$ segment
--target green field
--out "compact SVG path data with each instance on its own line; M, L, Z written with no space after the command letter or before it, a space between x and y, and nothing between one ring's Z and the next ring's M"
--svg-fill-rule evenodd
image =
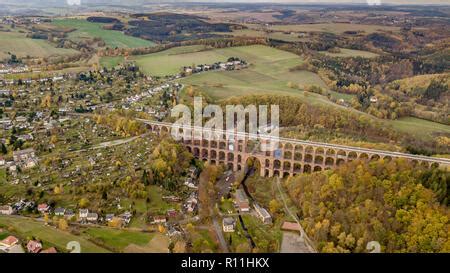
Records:
M88 253L99 253L108 252L107 250L94 244L81 236L77 236L70 233L59 230L53 227L47 226L42 222L27 218L7 216L0 216L0 226L6 228L10 227L14 228L13 233L20 235L20 237L25 238L31 236L37 237L44 242L44 247L53 246L63 250L65 249L68 242L75 241L79 242L81 246L81 252Z
M124 57L122 56L118 56L116 57L101 57L100 60L100 66L103 67L109 68L113 68L123 63L124 61Z
M402 132L418 137L422 139L432 139L434 134L445 134L450 135L450 126L413 117L404 117L406 118L401 118L397 120L388 121L394 128Z
M360 24L342 23L321 23L317 24L304 24L282 25L272 25L267 28L274 31L299 32L325 32L337 34L341 34L346 31L362 31L368 34L371 33L381 31L398 31L401 29L398 27L387 26L369 25ZM258 25L247 25L251 28L258 28Z
M326 51L322 51L320 52L328 56L335 57L355 57L370 58L374 58L380 55L368 51L356 50L343 48L339 48L340 50L340 52L338 53L334 53Z
M72 49L57 48L46 40L36 39L27 38L24 33L22 33L11 31L13 32L0 32L0 59L10 58L8 53L14 54L21 58L29 56L34 57L44 57L57 56L72 55L77 53L77 51Z
M148 244L155 234L134 231L122 230L107 228L89 228L84 232L90 237L100 241L105 245L116 250L123 251L128 245L132 244L140 246L144 246Z
M214 71L196 74L183 79L180 82L186 85L194 85L207 92L214 99L220 100L233 96L238 96L258 93L272 94L275 92L286 95L293 95L307 99L313 102L331 103L325 97L311 93L305 95L304 91L287 87L288 82L303 85L317 85L326 89L326 85L317 74L306 71L290 71L289 69L301 64L303 60L297 55L284 51L261 45L235 47L220 49L214 49L199 51L199 46L176 48L154 54L136 57L137 64L148 74L159 76L169 75L178 73L183 66L189 66L193 64L209 64L220 61L224 61L231 57L238 57L246 61L250 64L248 68L237 71Z
M126 35L119 31L107 30L102 28L103 24L99 23L95 23L89 22L85 20L79 19L59 19L53 21L53 24L60 27L68 28L72 28L77 29L68 34L69 38L75 40L80 40L97 37L103 39L108 47L131 48L144 47L148 47L154 45L154 43L150 41Z
M261 37L290 42L291 42L305 41L309 39L305 38L299 37L299 34L294 33L274 32L266 32L262 30L250 29L237 29L239 30L234 30L231 32L217 32L214 34L225 35L230 35L238 37Z

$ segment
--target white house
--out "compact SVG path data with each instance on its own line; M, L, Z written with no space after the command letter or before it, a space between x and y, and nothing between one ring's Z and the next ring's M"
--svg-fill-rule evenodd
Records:
M7 205L3 206L0 206L0 214L3 215L12 215L14 212L13 208L11 206Z
M79 212L79 218L82 219L86 219L88 217L89 211L88 209L80 209Z
M270 215L267 210L255 203L254 206L256 212L258 217L264 224L268 224L272 223L272 219Z
M226 217L225 219L224 217L222 223L223 231L228 233L230 232L234 232L235 230L235 226L236 222L234 218L230 217Z
M86 219L88 220L86 221L93 222L97 222L98 220L98 214L96 213L88 213Z

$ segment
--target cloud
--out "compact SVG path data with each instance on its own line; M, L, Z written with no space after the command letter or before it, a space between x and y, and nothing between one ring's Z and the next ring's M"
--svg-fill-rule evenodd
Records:
M81 4L81 0L67 0L67 4L71 6L78 5L79 5Z

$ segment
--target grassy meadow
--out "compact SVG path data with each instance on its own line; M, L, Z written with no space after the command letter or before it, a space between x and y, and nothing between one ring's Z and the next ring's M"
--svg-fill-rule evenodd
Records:
M75 40L80 40L90 38L98 37L104 40L106 44L106 46L110 47L129 48L146 47L154 45L154 43L150 41L130 36L124 34L120 31L106 30L101 27L105 24L99 23L94 23L81 19L76 19L71 18L67 19L58 19L53 21L53 25L65 28L71 28L76 29L68 34L68 38Z
M0 59L9 58L9 53L14 54L20 58L29 56L34 57L41 57L41 58L53 56L57 56L72 55L77 53L77 51L72 49L57 48L46 40L38 39L34 39L28 38L24 33L16 32L18 31L4 32L0 31Z
M24 239L29 236L33 236L38 238L44 242L44 247L56 246L59 249L66 249L67 242L76 241L80 243L82 253L98 253L109 252L109 251L93 243L87 239L81 236L74 235L68 232L62 231L53 227L47 226L42 222L30 218L26 218L7 216L0 216L0 226L12 230L12 233L17 234Z
M271 94L276 93L301 97L315 103L330 103L326 97L311 93L306 94L300 90L287 87L289 82L302 85L316 85L326 88L325 84L317 74L306 71L293 71L289 69L299 65L304 61L298 56L288 52L261 45L235 47L220 49L209 49L199 46L192 46L175 48L153 54L145 55L133 58L145 73L155 76L164 76L178 73L183 66L189 66L193 64L209 64L220 61L224 61L231 57L238 57L246 61L250 64L248 68L237 71L213 71L195 74L179 81L184 84L195 86L205 91L215 100L225 99L234 96L253 94Z
M326 51L321 51L319 52L328 56L335 57L342 57L340 58L353 57L372 58L378 57L379 56L378 54L367 51L357 50L343 48L339 48L340 52L336 53L334 53Z
M369 25L360 24L342 23L320 23L316 24L303 24L281 25L272 25L267 28L274 31L295 32L326 32L336 34L341 34L347 31L354 31L363 32L368 34L380 31L393 31L395 32L401 29L398 27L387 26ZM259 27L252 25L247 25L251 28Z

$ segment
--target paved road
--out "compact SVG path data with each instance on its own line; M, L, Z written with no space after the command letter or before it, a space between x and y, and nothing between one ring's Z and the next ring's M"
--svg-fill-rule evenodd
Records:
M213 226L217 235L223 253L229 253L228 246L224 237L223 234L222 228L217 219L217 216L213 216Z

